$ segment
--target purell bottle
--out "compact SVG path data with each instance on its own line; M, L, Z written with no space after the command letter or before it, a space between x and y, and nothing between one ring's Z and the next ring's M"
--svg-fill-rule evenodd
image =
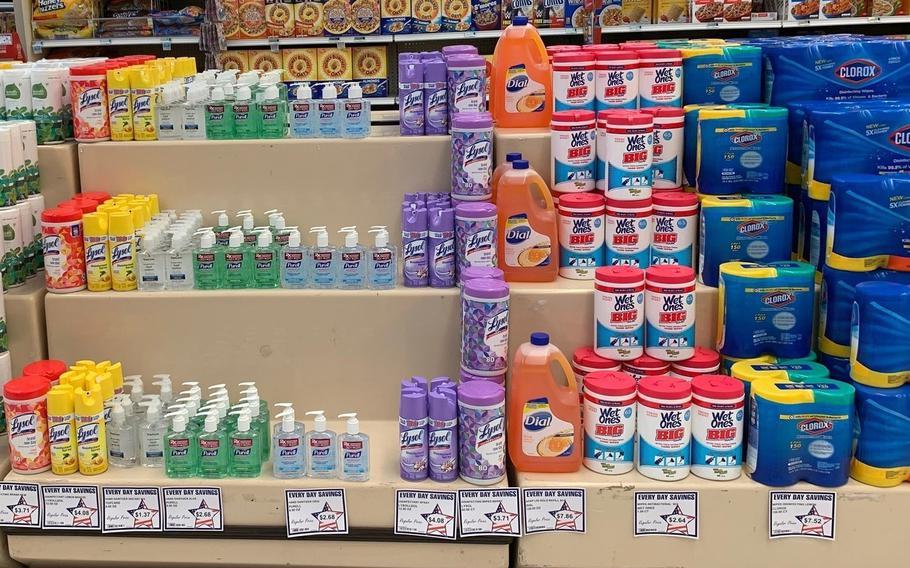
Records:
M318 101L317 106L319 113L319 136L325 138L337 138L341 137L341 130L340 121L341 115L339 102L337 99L337 90L334 85L329 84L323 89L322 100Z
M338 252L336 248L328 244L328 234L325 227L312 227L309 232L317 234L316 245L310 250L308 272L312 288L336 288L337 276L337 264Z

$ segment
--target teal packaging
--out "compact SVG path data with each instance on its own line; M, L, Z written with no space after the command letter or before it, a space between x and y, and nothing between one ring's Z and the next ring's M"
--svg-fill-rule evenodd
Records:
M910 350L908 346L907 333L910 328L910 286L889 282L864 282L857 285L851 321L851 347L850 352L851 378L856 382L880 388L896 388L910 381Z
M851 467L851 476L861 482L881 487L895 487L910 478L910 438L907 434L910 430L910 384L894 389L880 389L855 383L857 422L858 430L854 460Z
M787 358L803 358L812 351L815 297L814 268L806 263L784 261L765 264L733 262L722 264L720 269L717 349L723 355L740 358L757 357L766 354Z
M684 113L683 154L683 171L685 186L689 188L694 188L696 181L696 164L697 146L698 118L701 110L708 109L719 109L726 108L726 105L706 104L688 104L683 107Z
M754 481L773 487L789 486L801 481L824 487L839 487L848 481L852 452L855 390L852 385L830 379L812 379L799 383L767 379L760 379L752 384L749 440L747 454L747 467Z
M796 363L815 362L818 360L818 356L814 350L805 357L796 359L780 358L768 355L757 358L752 358L748 359L725 356L721 356L721 374L732 375L732 366L736 363L742 361L749 361L769 363L784 364Z
M756 108L731 108L722 109L704 109L699 112L697 134L696 167L696 186L699 193L707 195L728 195L738 193L779 194L784 192L784 183L788 134L787 109L778 107Z
M736 195L732 196L707 196L702 199L699 238L699 281L708 286L717 287L720 264L732 261L757 262L765 263L789 260L791 255L792 224L793 220L792 200L783 196L761 195Z
M683 100L688 104L760 102L762 93L762 53L760 47L743 45L720 45L685 48L680 49L683 59Z

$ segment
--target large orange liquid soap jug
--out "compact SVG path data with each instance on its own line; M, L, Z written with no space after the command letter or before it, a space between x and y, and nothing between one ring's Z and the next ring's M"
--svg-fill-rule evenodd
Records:
M499 268L503 270L507 282L550 282L555 280L558 274L558 219L552 197L546 183L537 172L530 168L527 160L514 160L511 169L504 171L497 184L496 204L498 209L497 244Z
M493 79L490 99L493 117L497 127L529 128L549 126L552 113L552 70L544 44L536 28L529 24L526 16L516 16L503 32L495 47L493 61Z
M507 434L507 447L510 460L518 472L577 472L582 464L583 444L578 392L574 374L568 361L558 348L550 343L548 333L535 332L531 334L530 341L521 345L515 353L508 385ZM558 364L566 378L567 386L558 383L551 370L554 361Z

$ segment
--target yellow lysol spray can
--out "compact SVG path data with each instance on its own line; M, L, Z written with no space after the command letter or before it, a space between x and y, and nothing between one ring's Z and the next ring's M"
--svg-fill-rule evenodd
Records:
M105 472L108 468L108 453L104 415L103 401L101 389L94 378L86 378L85 389L76 389L74 397L74 406L78 451L79 471L84 475L95 475Z
M132 215L128 211L109 214L109 236L111 256L112 288L116 291L128 291L137 289L137 265L135 239L135 234Z
M118 141L128 141L133 140L134 135L129 67L107 70L107 88L111 134L111 140Z
M66 475L74 473L79 469L77 450L76 432L74 412L74 401L73 397L74 389L71 385L57 385L52 387L47 396L48 428L52 473L59 475Z
M88 291L106 291L112 288L111 276L110 254L108 239L108 230L107 213L86 213L83 218L84 245L86 266L87 284Z
M134 139L138 141L148 141L157 139L156 108L157 104L156 89L158 85L158 70L153 67L138 67L130 70L130 86L131 90L134 133Z

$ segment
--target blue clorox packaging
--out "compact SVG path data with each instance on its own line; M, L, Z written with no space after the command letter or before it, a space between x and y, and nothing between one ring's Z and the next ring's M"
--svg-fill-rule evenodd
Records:
M752 383L749 439L747 453L747 469L755 481L773 487L787 486L803 481L825 487L838 487L848 482L852 450L855 390L852 385L831 379L810 379L800 382L790 382L773 379L760 379Z
M818 359L816 352L812 351L805 357L794 359L780 358L770 355L763 355L759 357L749 358L738 358L727 356L721 356L721 369L723 374L732 375L732 366L736 363L742 361L748 361L756 363L775 364L803 363L808 362L816 362Z
M907 333L910 328L910 286L889 282L864 282L857 285L851 323L850 373L852 379L856 382L879 388L896 388L910 381L910 343L907 338Z
M723 355L741 358L757 357L766 354L788 358L806 357L812 350L815 297L814 268L804 262L784 261L764 264L729 262L721 265L719 282L717 350Z
M854 272L836 269L831 266L825 266L823 273L819 306L818 347L821 353L843 359L849 359L850 349L850 330L853 304L856 296L856 286L863 282L872 281L897 282L901 284L910 285L910 273L883 269L866 272ZM840 380L849 377L849 370L846 377L833 376Z
M910 272L910 175L899 175L845 174L833 177L827 215L826 260L831 267L853 271L867 271L879 268L893 268ZM908 125L908 138L910 138L910 125Z
M773 105L783 105L795 100L827 100L895 98L910 94L910 42L850 38L831 41L794 41L770 42L762 47L765 72L765 101Z
M787 109L779 107L749 108L741 106L722 109L704 109L699 112L698 121L696 161L696 188L701 195L727 195L739 193L768 194L779 194L784 192L784 185L787 143L788 138Z
M819 356L819 362L825 366L828 370L831 378L842 381L848 382L852 382L850 375L850 361L849 357L838 357L822 353Z
M855 383L858 436L854 457L851 467L851 477L863 483L881 487L895 487L910 478L910 388L910 384L894 389L881 389Z
M761 73L762 69L761 48L755 46L735 45L706 46L690 47L680 49L683 59L683 100L690 104L731 103L760 101L761 97Z
M790 260L793 216L792 200L784 196L772 195L750 195L702 196L701 205L699 244L699 281L707 286L718 287L719 266L725 262L738 261L764 263Z
M717 109L728 108L724 105L710 104L688 104L683 107L684 113L684 123L683 142L684 146L683 159L683 170L685 186L690 189L694 189L696 181L696 170L698 119L701 110L708 109Z

